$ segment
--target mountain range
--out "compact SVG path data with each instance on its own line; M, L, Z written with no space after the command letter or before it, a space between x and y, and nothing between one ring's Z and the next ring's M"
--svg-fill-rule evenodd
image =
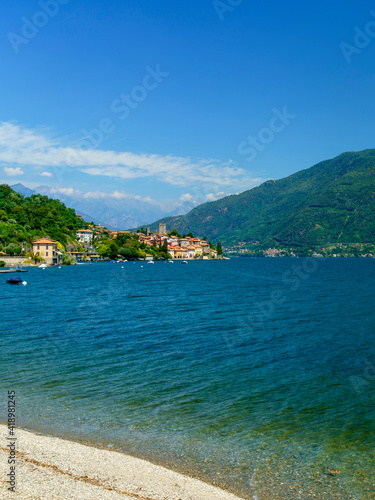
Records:
M198 204L196 202L188 201L183 202L179 205L171 212L164 210L159 206L137 198L130 196L122 198L104 197L97 199L90 199L84 196L66 194L63 190L57 190L52 187L42 185L31 189L20 183L14 185L10 186L13 190L22 195L28 197L34 194L42 194L54 199L59 199L67 206L72 207L88 222L92 221L96 224L105 226L109 229L118 230L122 230L137 226L146 226L152 221L161 217L175 216L185 214Z
M292 246L312 246L330 243L354 243L375 242L375 149L358 152L346 152L333 159L328 160L279 180L269 180L259 186L236 195L228 196L217 201L206 203L193 209L185 215L164 218L150 225L151 230L157 229L159 222L166 222L168 230L177 229L181 234L190 232L200 235L204 235L212 242L220 241L227 245L243 242L258 242L263 246L279 245Z
M46 195L50 198L61 200L66 206L73 207L77 213L81 215L84 220L108 227L109 229L120 230L139 225L146 224L155 219L168 215L166 211L157 206L130 196L122 199L111 198L111 197L96 199L88 199L83 196L71 195L47 186L39 186L33 189L27 187L20 183L10 186L15 191L26 197L36 194ZM188 211L189 207L183 213Z

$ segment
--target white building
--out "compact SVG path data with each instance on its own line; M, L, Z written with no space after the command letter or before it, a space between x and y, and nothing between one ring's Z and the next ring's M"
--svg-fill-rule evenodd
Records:
M80 243L86 244L90 244L92 243L93 235L93 231L86 229L81 229L76 231L76 235L77 239Z
M187 248L188 253L188 257L189 259L193 259L195 255L195 246L191 245L190 244Z

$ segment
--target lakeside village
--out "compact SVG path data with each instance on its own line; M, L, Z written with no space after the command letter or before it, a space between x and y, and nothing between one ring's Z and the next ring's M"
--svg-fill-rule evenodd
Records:
M130 231L117 231L109 230L105 227L92 224L88 225L89 229L77 229L76 234L76 241L70 241L66 248L60 243L47 236L33 240L29 250L25 244L23 255L14 256L8 255L4 252L0 252L0 267L11 264L26 265L67 265L86 262L95 262L113 260L119 261L132 260L144 260L148 261L159 260L196 260L225 259L220 242L216 247L202 238L194 237L192 233L181 236L176 229L168 233L166 224L160 223L158 232L150 232L150 228L142 229L134 233ZM81 218L80 214L75 216Z
M354 257L363 257L375 258L375 244L371 243L329 243L323 246L316 246L312 248L303 246L290 248L282 245L278 248L271 248L265 249L260 247L260 241L254 241L250 242L240 242L236 245L230 246L224 248L226 254L232 257L240 256L245 257L315 257L313 258L322 257L326 258L330 257L334 258L343 257L347 258Z

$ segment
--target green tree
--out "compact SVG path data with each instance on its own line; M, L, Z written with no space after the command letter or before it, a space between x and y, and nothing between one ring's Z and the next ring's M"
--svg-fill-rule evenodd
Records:
M133 235L132 235L128 233L122 233L117 236L116 242L121 246L128 243L130 240L134 239Z
M72 255L68 253L65 251L63 251L62 254L62 261L63 265L72 265L77 263L76 258Z
M106 241L107 242L103 242L98 246L97 250L99 254L105 257L109 257L108 256L110 245L110 243Z
M12 243L10 243L7 247L7 253L10 255L18 254L20 252L18 251L20 247Z
M170 236L176 236L180 238L181 238L181 236L177 229L176 228L174 229L169 233L167 234Z
M43 262L44 260L42 256L41 256L39 252L29 252L24 256L31 260L33 260L36 265L39 262Z
M109 257L112 259L117 259L118 255L118 249L117 245L113 240L110 245L109 251L110 253Z
M26 224L27 220L28 222L27 214L23 208L19 206L15 208L12 213L13 216L19 224Z

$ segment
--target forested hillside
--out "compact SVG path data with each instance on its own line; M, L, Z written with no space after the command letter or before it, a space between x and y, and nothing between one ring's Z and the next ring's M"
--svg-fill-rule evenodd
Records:
M76 240L76 229L87 228L87 223L75 215L75 211L66 207L63 203L55 199L50 199L46 196L36 195L26 198L12 190L8 185L0 185L0 248L4 249L6 245L8 253L18 253L24 241L29 245L34 238L44 236L48 236L58 241L65 246L69 238Z
M253 189L209 203L198 206L184 216L161 219L166 222L169 230L175 227L182 233L190 231L199 234L204 234L212 241L221 241L226 244L235 244L240 241L259 241L260 245L311 246L326 244L330 242L355 243L375 242L375 150L366 150L361 152L346 153L280 180L270 180ZM159 221L150 227L157 228Z

